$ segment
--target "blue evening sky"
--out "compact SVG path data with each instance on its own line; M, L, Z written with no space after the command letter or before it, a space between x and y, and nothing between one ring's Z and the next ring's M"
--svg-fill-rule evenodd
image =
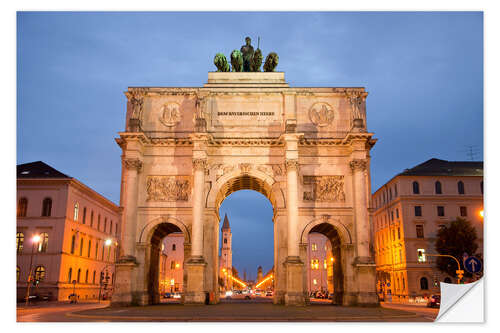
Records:
M81 181L118 204L120 190L121 152L114 140L125 125L126 99L123 93L129 86L201 86L207 81L207 72L215 70L212 59L217 52L229 53L243 44L245 35L252 37L254 47L260 35L262 53L278 52L280 59L277 71L283 71L290 86L364 86L369 93L367 104L368 128L379 140L372 151L372 188L373 192L397 173L433 157L449 160L467 160L466 148L473 145L477 151L476 160L483 159L483 15L479 12L309 12L280 13L276 12L182 12L126 12L63 12L51 13L19 12L17 20L17 164L40 160ZM272 207L265 197L250 191L233 193L222 205L221 213L228 213L233 232L234 264L242 274L244 269L254 278L258 264L269 270L273 263Z

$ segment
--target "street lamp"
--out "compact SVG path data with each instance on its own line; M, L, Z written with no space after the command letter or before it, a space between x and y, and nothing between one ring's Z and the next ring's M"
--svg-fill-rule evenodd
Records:
M479 212L479 216L482 218L480 219L484 219L484 211L482 208Z
M106 264L102 271L101 272L99 284L99 294L98 299L100 303L101 297L101 289L103 284L103 280L107 277L109 280L109 276L107 270L108 267L114 265L116 261L117 251L115 251L115 258L113 258L113 262L111 263ZM114 243L118 248L118 242L109 238L105 240L104 244L107 248L108 246L108 251L110 251L110 246ZM112 279L112 288L110 289L114 290L114 279ZM106 275L104 277L104 271L106 271ZM106 282L105 289L106 290L107 283Z
M40 235L37 234L33 236L32 241L32 249L30 258L29 275L28 273L27 286L26 301L26 305L27 307L29 303L30 289L30 282L31 282L33 278L32 273L32 266L34 254L35 244L37 247L39 243L41 238Z

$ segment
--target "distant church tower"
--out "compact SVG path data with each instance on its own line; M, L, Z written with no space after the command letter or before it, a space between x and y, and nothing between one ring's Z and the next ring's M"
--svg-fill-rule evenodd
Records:
M263 278L263 274L262 267L260 266L258 267L257 278L257 283L261 281Z
M226 214L224 218L222 229L222 242L220 264L220 276L224 279L225 289L227 290L232 289L233 284L231 279L232 273L232 235L228 219Z

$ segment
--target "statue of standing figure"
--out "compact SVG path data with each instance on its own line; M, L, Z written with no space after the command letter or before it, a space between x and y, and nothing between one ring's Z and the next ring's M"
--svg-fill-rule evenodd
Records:
M252 45L251 44L251 40L250 36L245 38L246 45L243 45L240 50L243 56L243 71L246 72L250 72L252 71L253 63L254 49Z

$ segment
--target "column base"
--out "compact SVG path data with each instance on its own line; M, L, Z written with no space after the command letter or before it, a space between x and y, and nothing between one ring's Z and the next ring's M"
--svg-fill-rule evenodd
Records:
M286 270L286 291L284 297L284 301L285 305L301 306L305 306L305 294L303 288L303 263L297 255L293 257L289 256L284 263Z
M114 289L112 296L111 302L111 306L127 306L137 304L137 299L134 294L133 285L135 270L138 265L134 262L128 261L124 261L120 260L119 262L115 264L116 278Z
M205 290L204 282L205 276L205 268L207 264L203 257L193 257L188 260L185 265L185 269L187 270L187 279L186 290L184 295L183 304L205 304L207 299L207 294Z
M376 265L371 257L357 257L355 260L355 265L356 273L358 284L358 291L356 297L356 305L361 306L379 306L379 301L378 296L376 290Z

